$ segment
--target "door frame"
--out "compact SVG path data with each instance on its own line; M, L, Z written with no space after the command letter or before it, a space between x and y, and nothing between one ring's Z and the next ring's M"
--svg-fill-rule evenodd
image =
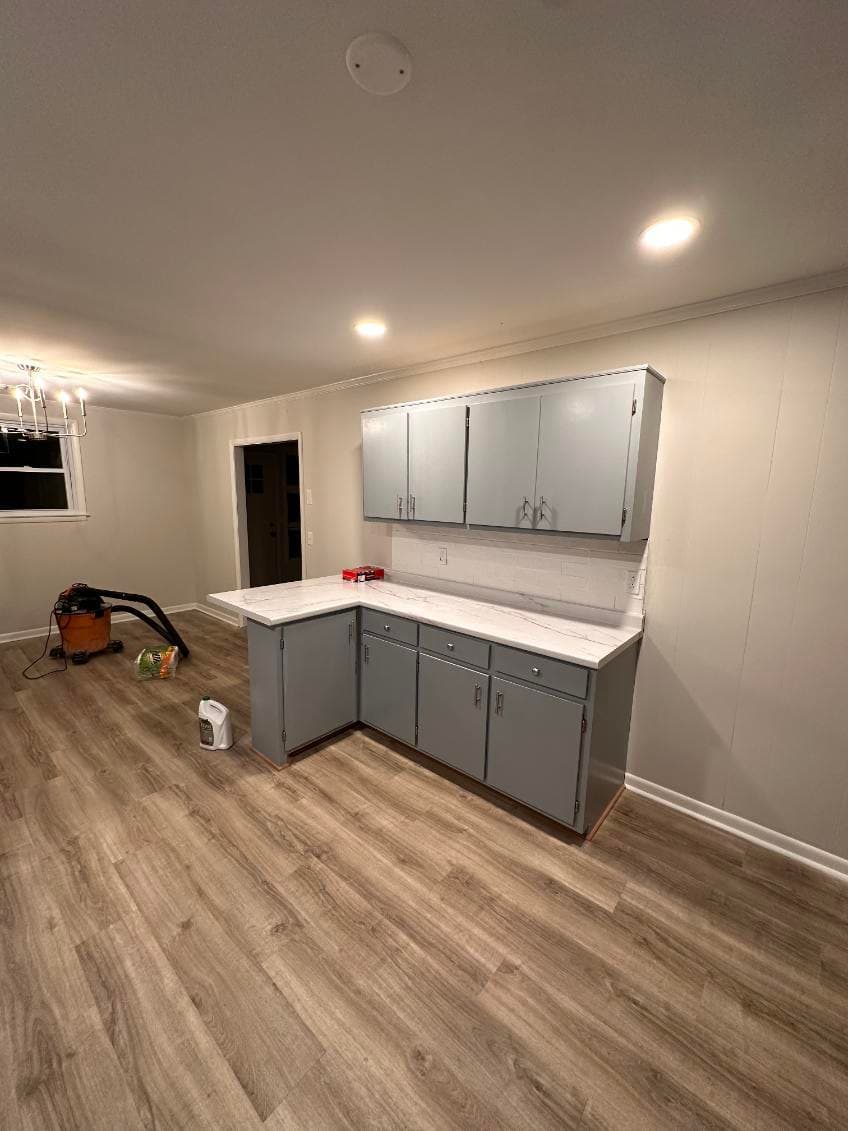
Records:
M303 580L308 576L306 527L304 503L304 479L302 435L299 431L279 435L237 438L230 441L230 467L236 579L236 589L249 588L250 582L245 487L244 481L245 449L252 446L297 441L299 467L299 490L301 513L301 555ZM239 620L243 627L245 617L240 615Z

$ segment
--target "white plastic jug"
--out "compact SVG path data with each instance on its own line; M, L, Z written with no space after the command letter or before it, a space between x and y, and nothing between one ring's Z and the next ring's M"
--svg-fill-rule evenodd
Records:
M208 697L203 697L200 702L198 712L200 735L200 745L207 749L228 749L233 745L232 726L229 710L226 706Z

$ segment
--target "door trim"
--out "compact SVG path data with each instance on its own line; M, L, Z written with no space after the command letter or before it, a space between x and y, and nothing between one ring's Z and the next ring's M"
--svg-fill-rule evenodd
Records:
M245 489L244 484L244 449L251 446L292 441L297 441L299 468L299 491L301 507L301 547L303 580L309 577L307 551L306 525L304 502L304 474L302 432L292 432L278 435L237 438L230 441L230 467L236 583L235 589L249 588L250 584ZM239 615L239 627L244 627L245 617Z

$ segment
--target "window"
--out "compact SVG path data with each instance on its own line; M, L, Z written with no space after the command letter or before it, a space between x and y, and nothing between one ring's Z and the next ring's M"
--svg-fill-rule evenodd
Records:
M77 440L50 435L35 438L0 429L0 520L43 520L53 518L83 517L84 506Z

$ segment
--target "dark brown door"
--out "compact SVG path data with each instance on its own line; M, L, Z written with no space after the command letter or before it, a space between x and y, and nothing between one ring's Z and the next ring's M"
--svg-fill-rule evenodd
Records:
M299 460L296 440L272 444L253 445L244 447L244 473L250 580L250 586L266 585L302 579L302 567Z

